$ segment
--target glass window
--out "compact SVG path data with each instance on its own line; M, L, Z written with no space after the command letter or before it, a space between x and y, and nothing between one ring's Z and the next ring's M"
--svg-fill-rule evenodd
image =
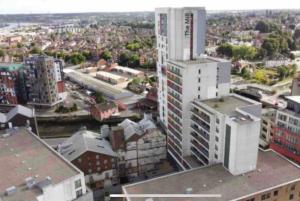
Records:
M79 179L75 181L75 189L82 187L81 186L81 179Z

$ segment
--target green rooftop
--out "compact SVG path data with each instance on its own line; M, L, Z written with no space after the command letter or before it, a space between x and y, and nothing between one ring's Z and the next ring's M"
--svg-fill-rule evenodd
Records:
M3 71L11 71L20 70L18 69L23 68L23 64L19 63L0 63L0 70Z

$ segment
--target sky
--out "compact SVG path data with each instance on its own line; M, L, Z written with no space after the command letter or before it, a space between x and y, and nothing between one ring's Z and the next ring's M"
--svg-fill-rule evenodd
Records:
M195 6L206 7L207 10L236 10L259 9L300 9L300 0L0 0L0 14L13 14L20 13L24 14L33 13L59 13L82 12L114 12L137 11L154 11L154 8L159 7L174 7Z

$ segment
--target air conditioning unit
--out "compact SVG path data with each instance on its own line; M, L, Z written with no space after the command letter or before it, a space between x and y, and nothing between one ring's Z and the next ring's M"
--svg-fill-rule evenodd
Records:
M35 178L29 177L25 179L25 182L28 189L31 189L36 183L34 179Z
M17 191L16 187L14 186L12 186L10 187L5 190L5 194L8 196L15 194Z

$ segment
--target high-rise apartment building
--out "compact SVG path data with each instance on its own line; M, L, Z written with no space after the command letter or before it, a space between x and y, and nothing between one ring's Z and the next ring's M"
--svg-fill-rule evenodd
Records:
M23 64L11 63L0 63L0 103L3 104L17 104L21 102L23 102L24 90L25 89L23 77L21 71L23 68Z
M195 146L196 139L193 138L194 131L192 127L196 117L191 112L194 107L195 98L199 102L206 100L213 102L218 100L221 105L231 104L230 100L222 104L222 99L229 99L234 102L230 113L224 112L222 119L232 118L249 120L244 122L236 120L236 125L229 123L227 124L232 127L231 132L232 136L237 132L247 131L240 128L245 122L249 122L248 126L253 123L255 130L259 131L253 135L253 146L246 151L253 153L253 157L248 168L236 167L230 171L237 174L255 168L257 154L258 138L260 125L260 113L261 105L247 100L240 100L243 98L236 96L230 96L230 76L231 62L221 59L204 56L205 40L205 35L206 13L204 8L160 8L156 10L156 29L158 56L157 70L159 86L158 90L159 110L160 120L167 132L168 140L168 153L177 163L183 169L188 169L199 165L203 165L234 160L233 151L228 155L233 158L225 160L225 145L226 127L225 123L220 129L220 148L217 159L214 159L214 152L212 147L216 144L215 134L216 130L209 128L210 121L206 132L208 139L204 139L209 145L207 156L203 158ZM212 106L206 108L204 112L214 120L221 112ZM252 114L253 111L235 111L235 108L240 108L240 104L255 108L255 114ZM247 133L242 134L247 138ZM231 117L231 113L237 115ZM200 128L200 132L205 132ZM199 118L196 122L200 122Z
M155 19L156 27L157 49L157 70L159 86L158 91L159 109L160 119L165 127L167 127L168 118L167 107L167 62L171 59L184 61L189 60L195 56L204 53L205 41L205 20L206 12L204 8L160 8L156 10Z
M53 57L43 56L33 56L25 60L25 67L26 87L28 103L34 105L39 106L50 107L55 105L62 101L59 95L63 90L62 63L58 60L54 59Z

